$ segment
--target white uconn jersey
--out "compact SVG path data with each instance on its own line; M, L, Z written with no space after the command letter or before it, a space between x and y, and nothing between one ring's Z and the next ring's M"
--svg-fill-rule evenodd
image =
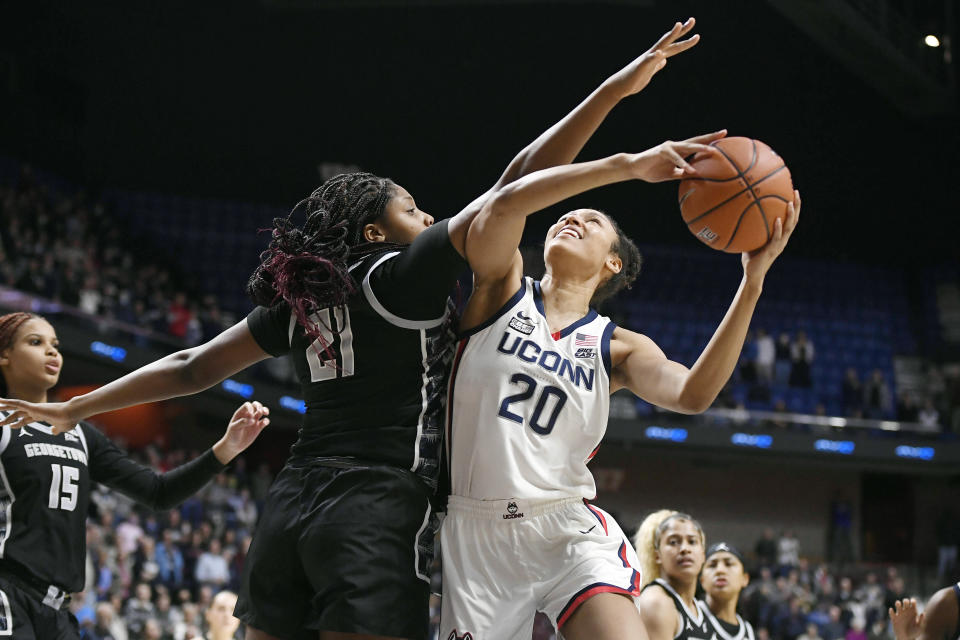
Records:
M458 348L449 388L447 445L453 495L484 500L508 498L547 499L574 496L594 499L596 485L587 465L606 431L609 403L610 340L615 324L591 310L585 317L552 335L544 311L539 283L526 277L517 293L488 321L464 334Z

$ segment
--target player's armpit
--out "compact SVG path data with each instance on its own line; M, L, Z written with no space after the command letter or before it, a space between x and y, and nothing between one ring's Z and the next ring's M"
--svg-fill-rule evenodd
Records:
M672 640L676 634L677 618L676 609L671 599L660 588L648 588L640 595L638 600L641 616L648 635L649 640Z
M510 269L504 278L482 278L479 274L474 274L473 290L466 308L461 316L459 330L463 332L471 330L485 322L504 307L510 300L524 285L522 274L523 265L520 253L516 250Z

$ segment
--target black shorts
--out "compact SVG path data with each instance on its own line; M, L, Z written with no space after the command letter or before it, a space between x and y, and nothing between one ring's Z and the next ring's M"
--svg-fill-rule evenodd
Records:
M9 636L17 640L79 640L79 630L77 620L69 611L67 607L57 610L45 605L34 595L30 594L4 577L0 575L0 637Z
M315 639L318 630L390 636L421 640L428 634L429 570L432 561L435 527L430 488L412 472L390 466L353 466L345 468L289 461L273 483L245 562L241 589L235 615L247 625L286 640Z

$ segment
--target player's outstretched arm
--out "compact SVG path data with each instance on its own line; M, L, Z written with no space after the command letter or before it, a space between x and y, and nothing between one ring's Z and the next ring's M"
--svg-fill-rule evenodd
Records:
M502 187L488 199L469 228L467 239L467 258L477 280L503 278L509 270L519 245L527 216L571 197L598 187L627 180L659 182L696 174L695 169L684 160L684 156L700 152L714 154L719 151L708 143L725 136L725 130L677 142L668 141L640 153L632 154L618 154L594 161L558 166L540 170Z
M12 399L0 399L0 410L12 411L0 424L16 428L35 420L42 420L52 425L56 434L73 428L79 421L90 416L142 403L159 401L200 392L257 362L270 357L257 343L244 320L242 320L207 343L172 354L145 366L93 391L60 403L33 403Z
M85 424L81 425L89 445L89 466L92 479L125 494L132 499L155 510L172 508L201 489L234 458L249 447L269 422L269 409L256 401L243 403L234 413L221 439L209 450L197 458L165 473L160 473L135 461L97 430Z
M753 252L742 254L744 274L737 292L726 314L705 349L690 369L679 363L672 361L647 337L619 328L614 331L611 349L613 372L611 378L611 393L621 388L626 388L650 403L681 413L699 413L709 408L731 375L739 359L748 328L763 286L765 276L773 262L782 252L798 223L801 203L799 192L795 192L794 202L789 204L785 221L777 220L773 236L765 246Z
M502 187L524 176L539 170L572 162L613 108L622 100L643 90L655 75L666 66L668 59L693 47L699 42L699 34L690 35L695 25L695 19L691 17L684 23L678 22L645 52L608 78L586 98L562 119L544 132L515 156L493 187L475 200L450 221L449 233L453 245L463 256L467 229L488 198Z

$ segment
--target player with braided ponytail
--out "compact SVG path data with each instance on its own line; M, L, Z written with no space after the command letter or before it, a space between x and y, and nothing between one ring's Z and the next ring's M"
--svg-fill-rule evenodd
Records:
M529 173L571 162L612 108L622 99L643 89L671 56L695 45L697 37L676 41L693 28L693 20L677 25L650 49L607 80L570 113L521 151L493 186L452 218L435 223L406 190L390 180L363 172L333 176L274 225L271 240L246 288L257 307L247 318L205 344L170 355L97 390L61 404L41 405L0 399L0 407L15 411L3 423L17 425L29 417L45 419L58 429L80 417L130 405L196 393L263 359L289 354L300 381L307 408L302 429L285 466L273 484L246 562L236 615L247 624L247 639L424 638L428 628L429 573L435 525L432 503L438 482L447 375L454 347L450 292L468 263L464 260L467 233L473 220L495 192Z

